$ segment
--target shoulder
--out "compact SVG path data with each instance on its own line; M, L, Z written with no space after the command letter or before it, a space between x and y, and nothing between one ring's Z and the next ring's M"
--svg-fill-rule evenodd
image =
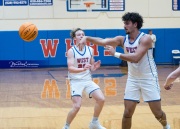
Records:
M125 36L118 36L114 37L115 40L122 41L125 39Z
M140 43L143 44L152 44L152 40L150 35L146 34L144 35L140 38Z
M70 48L69 48L67 52L68 52L68 53L73 51L73 47L72 47Z
M67 55L68 57L74 55L73 52L73 48L72 47L67 51Z
M151 41L151 36L147 34L145 34L139 39L142 41L147 41L145 42L150 41Z

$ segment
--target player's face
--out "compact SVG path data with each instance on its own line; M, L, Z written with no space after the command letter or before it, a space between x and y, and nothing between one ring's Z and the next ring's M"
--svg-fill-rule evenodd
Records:
M84 33L82 30L78 30L75 34L75 38L77 43L82 39L85 34Z
M131 34L137 26L137 24L135 22L134 24L130 21L124 21L124 28L126 32L126 34Z
M152 35L152 31L149 31L149 34Z

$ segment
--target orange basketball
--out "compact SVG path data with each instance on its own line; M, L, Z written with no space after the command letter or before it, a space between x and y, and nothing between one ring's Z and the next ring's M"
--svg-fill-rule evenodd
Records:
M38 34L38 30L36 26L37 25L32 24L34 23L27 22L27 23L22 24L19 29L19 34L22 39L27 42L31 42L32 41L36 38Z

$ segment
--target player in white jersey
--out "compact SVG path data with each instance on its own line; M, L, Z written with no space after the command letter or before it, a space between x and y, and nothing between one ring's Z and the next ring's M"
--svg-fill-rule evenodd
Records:
M132 117L135 110L137 104L140 100L140 96L142 95L144 101L148 103L150 108L152 112L156 118L162 125L164 129L170 129L170 125L166 122L166 114L162 111L161 106L160 90L158 80L156 65L153 58L152 53L152 45L150 36L140 31L140 27L141 28L143 24L143 20L142 16L138 13L132 12L126 12L122 17L124 24L124 28L126 32L127 36L117 36L113 38L107 38L103 39L94 37L86 36L80 41L79 46L80 50L85 45L86 41L88 41L94 44L100 45L105 47L110 53L112 55L128 62L128 77L126 85L125 93L124 98L124 105L125 107L122 122L122 129L130 129L132 122ZM119 46L123 48L125 53L120 53L115 51L115 47Z
M85 90L89 97L95 99L94 113L93 116L92 120L89 125L89 129L106 129L99 123L98 118L101 112L104 105L105 98L100 88L97 84L93 82L91 75L91 71L94 71L99 68L101 63L100 60L96 62L94 60L94 50L90 47L85 45L82 51L79 51L79 49L77 46L80 41L84 36L84 32L81 28L77 28L71 31L71 36L75 41L76 39L76 45L75 45L68 50L67 55L68 73L68 77L70 81L71 93L72 100L73 104L72 110L69 112L67 117L65 127L64 125L63 129L70 129L70 125L73 120L78 112L81 106L82 98L82 92Z

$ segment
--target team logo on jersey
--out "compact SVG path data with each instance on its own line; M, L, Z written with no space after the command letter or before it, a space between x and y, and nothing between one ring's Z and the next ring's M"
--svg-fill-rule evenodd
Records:
M126 47L126 51L129 53L135 53L135 52L137 48L138 47Z
M79 63L87 63L89 58L87 57L85 58L78 58L77 61Z

